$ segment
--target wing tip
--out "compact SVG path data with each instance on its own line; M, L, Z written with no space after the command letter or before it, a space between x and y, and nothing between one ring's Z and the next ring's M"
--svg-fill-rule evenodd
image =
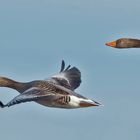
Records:
M68 65L65 69L65 62L62 58L61 64L61 68L59 74L52 76L51 81L52 81L57 84L61 84L60 85L70 89L73 90L80 86L81 82L82 82L81 77L81 73L80 71L77 67L73 66L75 67L71 67L71 65ZM66 84L71 86L70 87L66 87L65 83Z
M65 66L65 61L62 59L60 72L62 72L64 70Z
M82 82L81 77L81 73L79 69L75 67L73 67L66 72L66 76L69 78L69 82L70 82L72 87L75 89L80 86L81 82Z
M0 101L0 108L4 108L4 104Z

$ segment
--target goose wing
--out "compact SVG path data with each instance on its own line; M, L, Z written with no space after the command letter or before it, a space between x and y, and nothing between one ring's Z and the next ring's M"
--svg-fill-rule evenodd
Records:
M50 81L58 85L63 86L66 88L71 89L69 90L74 90L80 86L81 80L81 73L79 69L75 67L70 68L72 67L69 65L65 68L65 64L64 60L62 60L61 69L59 73L55 75L54 75L49 79L47 80Z
M51 91L47 90L45 90L35 87L33 87L31 88L19 95L15 97L15 98L5 105L3 106L8 106L8 107L18 104L26 102L34 101L45 100L50 102L59 100L60 99L66 96L66 93L60 94L59 93L57 94L54 92L50 90Z

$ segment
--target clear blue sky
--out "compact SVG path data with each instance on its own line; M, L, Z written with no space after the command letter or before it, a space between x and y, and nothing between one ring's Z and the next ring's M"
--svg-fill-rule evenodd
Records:
M116 140L120 139L131 140L139 140L140 138L140 90L140 49L136 49L120 50L111 48L104 46L105 42L111 41L123 37L140 38L140 0L135 0L131 1L123 0L68 0L5 0L0 2L0 76L5 76L20 81L27 81L46 78L60 70L61 59L65 59L66 63L76 66L81 70L82 76L82 84L76 91L83 95L94 99L104 104L104 107L90 108L71 110L56 109L44 107L35 103L27 103L0 110L0 140L18 140L58 139L65 140L78 139L83 140L87 139L102 140ZM5 88L0 88L0 100L6 103L18 94L16 91Z

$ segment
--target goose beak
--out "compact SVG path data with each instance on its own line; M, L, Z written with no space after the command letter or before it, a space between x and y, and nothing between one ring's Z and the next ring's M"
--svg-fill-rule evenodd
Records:
M104 45L107 45L105 46L116 47L116 41L112 41L114 42L109 42Z
M81 101L80 103L80 107L85 107L98 106L103 106L103 105L95 101L91 100L87 101Z

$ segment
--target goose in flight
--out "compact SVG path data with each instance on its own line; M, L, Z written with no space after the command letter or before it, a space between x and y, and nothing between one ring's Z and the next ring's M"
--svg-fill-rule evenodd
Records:
M55 75L54 75L46 80L37 80L29 82L24 83L15 81L5 77L0 77L0 87L6 87L11 88L17 90L20 94L14 98L9 102L7 104L3 104L0 100L0 106L1 108L8 107L21 103L33 101L42 105L50 107L61 108L71 109L76 108L88 107L93 106L97 106L101 105L101 104L93 100L87 98L81 95L76 93L74 90L78 87L80 86L81 80L81 74L79 70L75 67L71 67L69 64L65 69L65 63L62 59L61 69L59 73Z
M118 40L106 43L106 45L112 47L121 49L124 48L140 48L140 40L136 39L126 38L120 38L122 39L118 39Z

